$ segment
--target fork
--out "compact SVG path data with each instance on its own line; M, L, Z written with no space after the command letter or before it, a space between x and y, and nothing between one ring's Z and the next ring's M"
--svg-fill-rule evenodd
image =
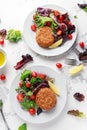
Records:
M3 110L3 103L1 98L0 101L0 111L4 122L7 128L7 130L11 130L9 127L4 115Z

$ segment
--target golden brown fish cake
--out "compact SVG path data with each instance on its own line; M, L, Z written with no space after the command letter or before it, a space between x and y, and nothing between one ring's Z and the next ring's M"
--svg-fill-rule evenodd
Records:
M51 45L53 44L54 40L54 36L52 34L52 29L50 27L46 26L42 27L41 28L37 30L36 35L36 40L39 46L44 47L42 48L47 48Z
M40 89L36 96L36 101L37 107L38 105L41 109L45 110L49 110L55 107L55 106L57 102L56 96L54 92L49 88L43 88L41 89Z

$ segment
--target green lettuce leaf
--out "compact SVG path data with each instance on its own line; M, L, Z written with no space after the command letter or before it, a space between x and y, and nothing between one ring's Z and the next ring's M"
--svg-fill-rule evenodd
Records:
M21 30L17 30L11 29L7 32L7 37L5 38L11 42L17 43L20 39L21 39L22 35L20 31Z
M26 123L22 124L21 126L19 126L18 130L27 130L27 124Z

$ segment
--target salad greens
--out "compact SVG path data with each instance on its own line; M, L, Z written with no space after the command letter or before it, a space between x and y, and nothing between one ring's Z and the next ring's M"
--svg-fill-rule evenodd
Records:
M79 117L84 118L86 118L86 115L82 112L81 112L78 110L70 110L66 113Z
M35 108L36 106L36 105L35 101L27 99L27 97L24 97L23 101L20 103L23 109L25 110L29 110L31 108Z
M6 39L10 41L11 42L17 43L22 37L21 31L19 30L10 29L7 33L7 35Z
M33 115L37 112L38 114L38 110L40 114L42 111L37 109L39 108L38 107L36 103L36 95L38 91L42 88L47 87L49 87L48 82L48 76L47 76L44 74L38 73L34 71L29 70L25 70L21 73L20 77L20 81L17 90L16 88L17 96L17 100L19 101L20 105L23 109L27 111L32 115Z
M55 31L55 27L58 27L58 24L54 22L54 20L52 18L45 16L44 17L39 15L40 14L36 13L35 19L34 23L35 22L38 28L44 27L43 26L47 23L45 22L50 22L52 30L53 30L53 33Z
M23 80L28 77L28 75L32 72L29 70L24 70L22 74L21 75L20 80Z
M19 126L18 130L27 130L27 124L26 123L22 124L21 126Z

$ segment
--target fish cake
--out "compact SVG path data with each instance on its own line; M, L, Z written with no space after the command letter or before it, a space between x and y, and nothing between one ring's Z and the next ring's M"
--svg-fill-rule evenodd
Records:
M36 35L36 40L39 46L44 48L48 48L49 46L53 44L54 40L54 36L52 34L52 29L50 27L46 26L42 27L41 28L37 30Z

